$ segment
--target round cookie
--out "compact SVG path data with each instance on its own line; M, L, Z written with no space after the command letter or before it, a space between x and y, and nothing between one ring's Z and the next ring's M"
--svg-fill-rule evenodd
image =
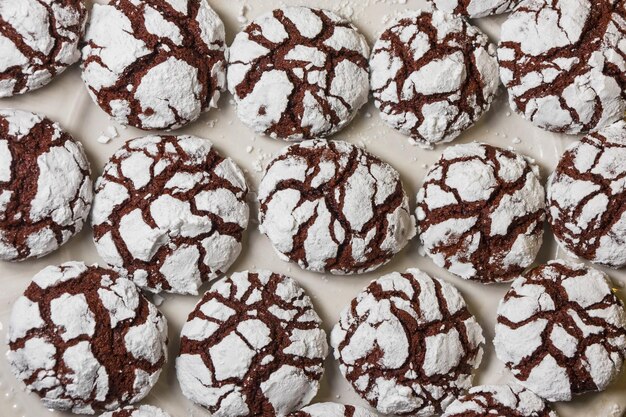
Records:
M192 136L149 136L129 141L113 155L105 167L102 176L97 180L92 217L96 249L105 262L127 275L139 286L153 292L165 291L182 294L196 294L203 283L226 272L241 252L241 240L249 218L249 208L246 201L247 187L243 173L231 159L222 157L212 146L210 141Z
M249 416L262 417L283 416L308 404L317 393L323 372L323 364L328 352L326 333L321 328L321 321L314 309L310 299L293 279L266 271L234 273L229 279L217 283L202 299L190 315L181 333L181 349L176 363L177 377L184 395L194 402L207 408L213 417Z
M377 415L363 408L333 403L319 403L304 408L301 410L291 414L287 417L377 417Z
M56 123L42 116L25 111L5 109L0 111L0 260L16 261L45 256L60 247L81 230L90 210L93 196L89 162L80 143L76 141Z
M572 134L585 133L603 128L623 118L626 108L626 44L623 40L626 29L626 6L622 0L567 0L556 2L548 0L527 0L516 9L502 26L498 55L501 78L509 93L509 101L512 109L537 126L550 131Z
M495 46L489 42L488 37L461 17L442 12L410 11L398 18L381 34L374 47L370 60L371 86L376 106L381 112L382 119L393 128L410 137L412 143L430 149L437 144L451 141L475 123L489 108L499 86L498 69Z
M593 133L574 144L565 151L555 171L549 179L547 188L549 220L556 238L562 248L572 255L600 264L616 268L626 266L626 122L621 121L597 133Z
M508 12L514 9L515 6L521 2L521 0L428 0L438 9L447 12L461 15L472 18L478 18L490 15L500 14Z
M542 399L532 392L516 385L511 386L505 385L484 385L474 387L469 390L468 394L463 395L448 407L442 417L478 417L489 416L520 417L558 417Z
M83 34L87 15L87 10L82 0L22 0L18 1L4 0L0 2L0 84L0 97L8 97L40 88L47 84L56 76L62 73L69 66L77 62L80 57L77 45Z
M392 273L375 280L344 309L331 334L331 344L341 372L359 394L381 413L406 416L428 417L438 415L465 390L472 386L473 372L479 365L482 359L484 339L480 325L468 310L463 297L455 287L441 280L432 278L417 269L410 269L403 273Z
M147 405L143 405L138 407L130 406L125 407L113 412L108 412L101 415L100 417L171 417L167 413L160 409L159 408Z
M92 11L83 49L82 77L94 102L119 123L145 129L175 129L194 121L204 112L216 106L221 93L225 90L226 78L226 58L225 31L222 21L205 0L187 0L183 1L163 0L113 0L108 4L95 4Z
M369 75L367 67L369 48L365 39L349 21L327 10L304 7L283 7L258 17L237 35L230 49L228 77L228 86L235 99L237 114L241 121L257 132L288 141L325 137L333 134L345 127L368 100L369 90Z
M353 274L371 271L386 263L408 243L415 233L415 222L409 211L408 198L403 189L398 173L394 168L358 147L343 141L314 140L288 147L269 164L259 187L260 217L259 230L267 236L282 259L295 262L305 269L336 274Z
M37 274L23 295L14 303L9 323L7 359L14 375L41 398L44 406L48 408L83 414L93 414L99 411L114 410L122 406L139 401L145 397L156 382L167 359L167 322L155 306L148 301L131 281L110 270L77 262L70 262L57 266L49 266Z
M557 260L536 268L516 280L499 305L494 343L497 356L512 372L521 385L549 401L569 401L575 395L587 392L604 390L620 372L626 355L626 314L623 304L614 292L609 278L603 272L564 260Z
M436 264L463 278L488 283L506 282L512 280L534 261L542 242L545 213L545 191L540 181L538 168L533 162L514 152L479 143L470 143L447 148L438 162L431 167L417 196L417 208L418 230L424 250Z

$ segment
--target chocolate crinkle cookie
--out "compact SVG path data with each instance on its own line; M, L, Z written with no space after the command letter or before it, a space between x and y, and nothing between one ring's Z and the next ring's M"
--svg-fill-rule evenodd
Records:
M138 407L133 406L129 406L125 407L113 412L108 412L101 415L100 417L171 417L167 413L160 409L159 408L147 405L143 405Z
M266 417L283 416L308 404L317 393L323 372L323 364L328 352L326 333L321 328L321 321L314 309L311 300L293 279L267 271L234 273L229 279L217 283L202 299L190 315L182 330L180 353L176 362L177 377L184 395L194 402L207 408L213 417Z
M405 246L415 234L415 222L409 211L408 197L403 189L398 172L391 166L358 147L343 141L314 140L288 147L269 164L259 187L260 217L260 231L267 236L282 259L295 262L305 269L336 274L355 274L373 270L386 263Z
M508 12L514 9L514 7L523 0L429 0L434 6L440 10L472 18L478 18L490 15L500 14Z
M447 148L438 162L431 167L417 196L417 216L420 239L428 256L438 265L463 278L488 283L504 282L514 279L534 261L542 242L545 213L545 192L539 177L538 168L533 162L514 152L479 143L470 143Z
M442 417L482 417L491 416L495 417L499 416L506 417L559 417L542 399L532 392L517 385L510 386L506 385L485 385L471 388L468 393L462 396L447 408Z
M512 372L521 385L549 401L570 401L574 395L592 391L603 391L619 374L626 356L626 314L623 304L613 291L611 281L603 272L561 259L535 268L515 281L499 306L494 342L497 356Z
M81 230L90 210L93 196L89 162L80 143L76 141L56 123L40 115L18 110L0 110L0 260L16 261L45 256L60 247Z
M381 112L382 119L392 127L411 138L411 142L422 147L431 148L437 144L451 141L475 123L489 108L498 88L499 82L496 49L485 34L462 18L440 11L429 12L417 11L407 13L398 18L381 34L374 47L370 60L371 84L376 106Z
M87 14L87 10L83 0L0 0L0 97L8 97L37 89L45 85L79 59L78 42L83 35Z
M567 1L527 0L518 6L503 25L498 53L502 81L508 90L510 104L513 109L534 124L546 130L571 134L585 133L603 128L623 118L626 108L626 19L626 3L622 0L571 0Z
M596 263L616 268L626 265L626 122L621 121L597 133L590 134L567 149L549 180L547 189L549 221L559 244L569 253Z
M148 301L131 281L110 270L77 262L69 262L58 266L50 266L38 273L24 293L14 304L9 323L7 359L13 373L27 388L40 396L45 407L53 409L85 414L116 409L144 398L156 382L167 359L167 322L155 306Z
M465 390L471 387L474 371L481 363L484 340L481 327L468 309L462 296L456 288L441 280L432 278L417 269L410 269L403 273L392 273L375 280L344 309L331 335L331 344L341 372L357 392L381 413L401 416L424 417L438 416Z
M228 80L229 91L234 95L239 119L257 132L288 141L326 137L339 131L353 119L359 109L368 102L369 86L367 63L369 48L365 39L350 22L330 11L305 7L283 7L258 17L237 35L230 49Z
M377 415L363 408L347 405L332 403L319 403L304 408L301 410L291 414L287 417L377 417Z
M119 123L145 129L175 129L198 119L202 112L216 106L221 93L225 90L226 52L224 24L205 0L174 1L170 0L112 0L107 5L95 4L92 11L83 49L82 77L93 100Z
M98 253L109 265L129 276L138 286L153 292L163 291L182 294L196 294L203 283L224 273L240 254L242 236L248 224L249 208L246 201L247 187L243 173L232 160L221 156L212 146L210 141L191 136L149 136L131 140L115 153L105 167L102 176L97 180L92 217L94 239Z

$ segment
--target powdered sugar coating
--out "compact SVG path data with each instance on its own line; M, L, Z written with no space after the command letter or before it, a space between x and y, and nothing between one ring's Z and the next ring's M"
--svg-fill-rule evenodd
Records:
M39 394L45 407L85 414L114 409L140 400L145 397L157 380L167 357L167 322L154 305L147 301L132 282L112 271L94 266L89 267L79 262L70 262L57 266L47 267L37 274L23 295L14 304L9 323L7 360L15 376L26 384L27 389Z
M18 110L0 110L0 260L16 261L45 256L60 247L81 230L90 210L93 196L89 162L80 143L76 141L56 123L40 115Z
M515 6L521 2L521 0L428 0L435 5L434 6L440 10L473 18L478 18L490 15L500 14L508 12L514 9Z
M0 2L0 58L0 97L8 97L40 88L47 84L56 76L79 59L78 43L84 31L87 13L83 0L27 0L13 1L5 0Z
M542 242L545 213L545 192L540 180L537 166L519 154L488 145L475 142L446 148L439 161L430 169L417 196L417 216L420 238L426 252L436 264L465 279L477 280L484 283L502 282L512 280L534 261Z
M225 30L222 21L205 0L186 0L180 3L169 0L114 0L105 5L95 4L92 10L90 22L85 37L86 44L83 48L83 78L94 101L119 123L127 124L144 129L175 129L196 120L205 111L216 106L221 93L225 90L226 55Z
M471 387L474 371L481 362L484 340L481 327L468 310L462 296L455 287L441 280L432 278L417 269L409 269L404 274L392 273L375 280L344 309L331 334L331 343L341 371L357 392L381 413L387 414L425 417L439 415L463 391Z
M289 141L326 137L339 131L353 119L359 109L368 101L369 87L367 63L369 48L365 39L349 21L329 11L304 7L283 7L258 17L237 35L231 47L228 75L228 86L235 99L239 118L257 132Z
M394 168L358 147L342 141L313 140L290 146L269 163L259 188L260 216L259 230L268 237L282 259L297 262L302 268L319 272L327 271L334 274L351 274L371 271L386 263L408 243L415 233L415 222L409 211L408 198L403 189L398 173Z
M462 18L441 11L427 12L419 10L405 13L397 19L381 34L374 47L370 61L371 85L377 108L381 111L381 117L390 126L411 138L411 142L422 147L429 148L436 144L451 141L475 123L489 108L499 85L498 70L495 47L485 34Z
M558 242L569 253L600 264L618 268L626 265L626 122L621 121L597 133L591 134L567 149L549 180L547 189L548 195L549 219Z
M160 409L159 408L147 405L143 405L138 407L131 406L125 407L116 411L104 413L99 417L171 417L167 413Z
M314 309L310 299L293 279L266 271L234 273L229 279L219 282L206 294L189 316L181 335L181 348L176 365L178 379L184 395L194 402L207 408L213 417L253 416L264 417L283 416L308 404L317 392L323 372L323 363L328 351L326 334L320 327L321 321Z
M626 7L623 1L617 0L529 0L518 6L502 27L500 45L498 51L501 78L509 93L511 108L542 129L571 134L585 133L603 128L623 118L626 107L626 44L623 40L626 32Z
M517 385L484 385L471 388L467 394L461 397L448 407L442 417L469 417L492 416L539 417L558 417L543 400L532 392Z
M288 415L288 417L377 417L377 415L363 408L340 404L332 403L320 403L308 406L297 412Z
M92 222L96 247L101 257L111 266L130 276L138 286L154 292L164 291L183 294L197 294L202 283L217 277L229 268L241 252L241 240L249 219L249 208L246 201L247 187L243 173L231 159L222 157L212 146L210 141L192 136L149 136L129 141L111 157L96 185Z
M523 386L550 401L570 401L573 395L591 391L603 391L620 372L626 355L626 315L623 304L612 290L610 279L600 271L567 261L557 260L538 267L516 280L499 306L494 342L496 353Z

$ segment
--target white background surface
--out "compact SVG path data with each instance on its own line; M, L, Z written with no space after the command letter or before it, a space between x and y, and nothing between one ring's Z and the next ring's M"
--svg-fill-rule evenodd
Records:
M511 376L495 356L491 342L497 305L509 285L485 286L457 278L435 266L430 260L418 255L418 239L414 239L405 250L384 267L372 273L354 277L334 277L302 271L296 266L279 261L268 240L258 232L257 223L254 219L245 238L243 253L230 271L262 268L293 276L308 291L324 321L324 327L329 333L343 307L369 282L383 274L415 267L455 284L463 293L471 309L483 327L487 341L485 356L475 382L493 384L511 382ZM9 99L0 99L0 108L18 108L42 113L55 120L85 145L95 179L111 154L128 139L146 134L134 128L123 129L112 122L90 99L81 81L79 70L75 65L50 85L38 91ZM44 410L35 395L25 393L10 373L5 358L6 325L12 304L28 285L31 277L45 266L71 260L80 260L90 263L100 262L91 239L91 230L87 226L81 234L51 256L16 264L0 263L0 417L38 417L71 415ZM563 150L578 138L541 131L509 111L505 91L501 90L488 115L453 143L463 143L476 140L503 147L511 147L536 159L540 166L544 181L555 166ZM316 6L330 9L351 18L371 43L397 11L425 7L425 0L380 0L208 0L226 23L228 44L242 25L240 16L245 5L245 16L250 19L283 4ZM407 139L383 125L371 100L353 123L335 137L366 146L369 151L387 161L399 170L414 209L416 193L428 166L437 160L442 150L425 151L409 145ZM220 101L220 109L205 114L200 120L176 132L196 135L212 140L220 152L232 158L245 170L251 188L255 189L261 177L260 167L268 162L270 155L283 147L285 143L255 135L236 119L230 96L226 95ZM170 358L158 383L144 402L162 407L174 417L192 417L209 416L207 412L193 405L182 396L175 376L174 361L178 348L178 336L186 318L199 298L167 295L160 308L169 320ZM620 379L604 393L583 395L572 402L554 405L561 417L622 417L626 408L626 376L623 372ZM316 401L334 401L366 406L341 376L334 361L329 357L321 389ZM504 16L474 21L496 42ZM562 256L548 230L538 263ZM106 146L95 141L108 126L116 126L121 135ZM622 299L626 298L626 272L605 270L613 277ZM256 219L257 207L253 204L252 218Z

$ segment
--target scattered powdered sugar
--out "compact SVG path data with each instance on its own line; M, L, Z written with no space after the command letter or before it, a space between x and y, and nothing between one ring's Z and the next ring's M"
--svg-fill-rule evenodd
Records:
M310 299L293 279L266 271L234 273L229 279L219 282L206 294L189 316L181 334L181 350L176 362L177 377L184 395L194 402L207 408L213 417L252 416L270 417L287 414L308 404L317 393L323 372L323 364L328 352L326 333L320 328L321 320L314 310Z
M237 35L230 49L228 77L228 86L235 99L239 119L257 132L289 141L325 137L339 131L352 120L362 106L367 103L369 91L367 62L369 48L365 39L348 21L330 11L305 7L284 7L260 16Z
M181 5L162 0L152 2L114 0L107 5L94 4L83 50L83 78L94 101L118 122L146 129L175 129L195 120L205 111L216 106L221 93L225 88L226 56L225 31L222 21L205 0L186 1Z
M268 237L282 259L296 262L303 268L315 271L337 274L355 274L373 270L387 262L404 247L415 234L415 222L409 211L408 197L404 191L398 173L394 168L358 147L343 141L314 140L288 147L269 163L259 188L260 216L260 231Z
M327 402L328 403L320 403L308 406L297 412L291 414L287 417L377 417L375 414L363 408Z
M156 292L164 291L183 294L196 294L202 283L217 277L229 268L241 252L241 240L249 219L249 208L246 202L247 186L243 173L231 159L224 158L214 150L210 141L192 136L149 136L129 141L111 157L96 185L92 222L96 247L100 255L108 264L130 276L138 286Z
M521 385L550 401L570 401L573 395L591 391L603 391L620 372L626 353L626 315L623 304L613 292L609 278L600 271L567 261L557 260L538 267L516 280L498 308L498 315L494 343L498 358L506 364Z
M458 14L472 18L477 18L497 14L505 13L511 11L522 0L429 0L437 8L443 11Z
M626 122L621 121L597 133L591 134L567 149L549 180L547 189L548 195L549 219L558 242L569 253L600 264L616 268L626 265Z
M131 406L125 407L113 412L108 412L101 415L100 417L171 417L167 413L160 409L159 408L147 405L143 405L138 407Z
M167 358L167 322L155 306L147 301L132 282L112 271L94 266L89 267L79 262L70 262L57 266L50 266L38 273L23 295L14 304L9 323L7 360L15 376L26 384L27 388L40 396L45 407L85 414L114 409L140 400L145 397L155 383Z
M416 213L420 238L426 252L436 264L466 279L473 279L485 283L509 281L513 279L534 261L542 242L545 213L545 192L539 178L538 167L526 158L514 152L475 142L446 148L438 162L431 167L417 196L417 209Z
M543 400L532 392L517 385L485 385L473 387L469 390L468 394L462 396L449 406L442 417L462 417L470 415L481 416L492 416L541 417L558 417Z
M82 0L23 0L19 1L0 1L0 20L4 26L0 37L0 97L8 97L40 88L47 84L56 76L79 59L78 43L83 34L87 15L87 10Z
M571 134L593 131L607 126L621 119L626 111L626 98L623 74L626 70L626 44L623 40L626 29L626 17L621 0L564 0L557 2L546 0L529 0L521 7L514 11L503 25L498 53L501 79L509 92L509 100L512 108L536 125L547 130Z
M455 287L439 279L433 279L417 269L410 269L403 273L390 273L373 282L344 309L331 335L331 343L341 371L357 392L381 413L426 417L438 415L463 391L472 385L472 373L481 363L484 340L481 327L468 310L462 296Z
M93 195L89 163L81 144L75 140L56 123L40 115L18 110L0 110L0 260L19 261L29 258L41 257L53 252L81 230L90 210Z
M475 123L489 108L499 86L498 69L495 47L485 34L462 18L441 11L427 12L419 10L405 13L391 23L376 42L370 61L371 84L376 106L380 109L382 119L388 124L411 138L411 142L422 147L429 148L436 144L451 141Z

